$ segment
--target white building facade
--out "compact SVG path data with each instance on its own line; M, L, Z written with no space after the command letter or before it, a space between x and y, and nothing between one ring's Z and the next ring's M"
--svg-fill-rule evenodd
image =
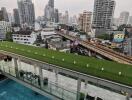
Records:
M120 14L119 22L119 26L125 24L129 23L128 22L129 16L129 12L125 12L127 11L123 12Z
M17 33L13 34L12 38L13 36L13 42L21 44L29 45L33 45L35 43L37 36L37 32L29 32L25 34L20 34L19 32L15 32Z
M132 16L130 16L128 22L128 24L132 25Z
M0 39L3 40L6 38L6 34L7 32L11 32L12 31L11 28L11 23L4 21L0 21Z

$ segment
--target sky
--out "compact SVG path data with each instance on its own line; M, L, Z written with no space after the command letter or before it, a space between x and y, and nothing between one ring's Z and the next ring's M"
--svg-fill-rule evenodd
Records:
M72 16L76 14L77 16L78 14L83 12L83 10L92 11L93 11L94 0L55 0L55 8L58 8L60 12L64 13L67 9L68 10L70 15ZM119 17L120 13L120 12L125 11L129 11L131 16L132 16L132 0L115 0L116 2L116 6L115 10L114 17ZM39 16L43 16L44 14L44 10L45 6L48 2L48 0L33 0L33 1L35 5L35 11L36 17ZM12 13L12 9L17 8L17 0L0 0L0 8L2 7L6 7L8 12Z

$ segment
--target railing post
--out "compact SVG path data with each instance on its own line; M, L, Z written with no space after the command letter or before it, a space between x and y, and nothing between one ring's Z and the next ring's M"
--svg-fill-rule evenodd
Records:
M58 84L58 72L59 71L55 70L55 82L57 86Z
M38 65L34 64L34 73L37 74L37 66Z
M80 96L81 84L81 79L78 79L77 84L77 100L80 100Z
M85 80L85 86L84 84L85 94L85 99L83 100L86 100L87 90L87 86L88 82L89 81Z
M130 100L131 95L128 93L126 96L126 100Z
M18 64L17 60L19 59L15 58L14 59L14 63L15 69L16 77L20 77L19 76Z
M19 70L21 70L22 69L20 57L18 60Z
M88 52L89 57L93 56L92 55L90 49Z
M40 83L40 87L43 88L44 87L43 82L43 74L41 66L39 66L39 71Z

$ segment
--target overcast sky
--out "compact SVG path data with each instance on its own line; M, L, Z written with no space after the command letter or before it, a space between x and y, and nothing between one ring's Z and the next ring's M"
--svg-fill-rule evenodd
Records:
M70 14L70 15L74 15L74 14L78 15L78 13L80 13L84 10L93 11L94 0L55 0L55 7L59 9L60 12L65 12L63 11L68 10ZM125 11L129 11L132 16L132 0L115 0L116 2L115 17L118 17L120 13L120 12ZM44 10L46 3L47 5L48 0L33 0L33 1L35 4L35 10L36 16L42 16L44 14ZM0 0L0 7L6 7L9 13L10 11L12 14L12 10L13 8L17 8L17 0Z

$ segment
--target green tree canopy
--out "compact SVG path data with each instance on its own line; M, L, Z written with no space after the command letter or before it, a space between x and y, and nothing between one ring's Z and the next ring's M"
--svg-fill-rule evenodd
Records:
M97 37L97 38L105 40L110 40L110 35L105 33L106 34L102 34L98 36Z
M37 36L36 40L34 44L38 45L36 46L41 46L39 45L44 43L43 42L41 34L37 35Z
M6 35L6 41L8 41L12 42L13 40L12 36L13 32L7 32Z
M125 24L121 25L118 27L118 31L123 31L124 29L124 28L128 25Z

